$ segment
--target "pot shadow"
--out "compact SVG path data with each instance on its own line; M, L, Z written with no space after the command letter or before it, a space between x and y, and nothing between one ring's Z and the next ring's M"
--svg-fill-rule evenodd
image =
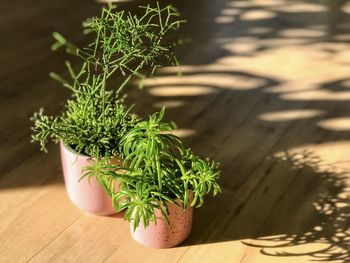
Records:
M169 106L165 118L175 121L179 127L178 133L196 152L220 161L222 168L221 184L224 192L216 198L207 198L204 208L196 209L192 236L182 245L190 245L253 239L244 242L264 248L261 252L273 254L264 242L274 243L276 249L291 248L321 240L330 246L321 253L309 252L310 256L317 260L337 258L343 262L349 261L348 247L338 243L348 241L347 225L349 221L347 201L346 176L335 169L322 170L323 164L318 160L312 162L310 154L303 153L301 158L287 152L284 157L276 157L274 153L311 144L335 144L350 140L349 128L336 129L326 121L342 117L348 118L349 106L347 94L348 81L334 72L328 73L333 78L323 79L324 71L320 72L317 83L303 83L304 79L292 82L284 75L274 74L285 61L276 60L266 61L266 68L273 67L266 73L263 69L266 57L281 58L289 54L307 56L310 47L317 51L309 60L319 61L321 55L341 58L349 46L349 18L345 6L348 1L294 1L278 0L276 5L261 4L265 1L186 0L174 2L188 22L175 36L192 37L191 44L178 47L183 74L181 78L176 78L176 70L167 68L159 72L159 77L149 79L143 91L129 87L128 104L137 103L134 110L142 116L160 109L162 105ZM50 145L48 155L41 155L37 145L29 145L29 117L35 109L43 106L51 113L59 112L68 94L55 84L48 93L47 73L41 68L48 68L59 73L64 72L61 53L49 52L51 31L59 31L76 43L84 43L84 37L77 34L81 20L99 11L94 3L63 1L50 8L45 1L40 1L44 8L35 15L21 16L8 28L3 28L4 36L8 41L1 43L5 56L0 59L7 66L0 75L3 111L2 142L1 173L0 189L47 185L62 182L57 146ZM15 50L11 46L27 38L35 43L39 35L41 39L36 47L26 46ZM8 62L7 57L20 57L29 53L33 57L23 61L18 65ZM72 5L72 10L78 10L62 20L62 11L66 5ZM147 1L136 1L132 3L120 4L121 8L131 9ZM26 14L27 4L18 4L18 14ZM312 86L312 90L302 90L298 85ZM337 64L348 65L347 61L339 59ZM15 38L10 36L13 29L18 31ZM291 71L287 76L305 73ZM307 64L305 70L318 65L314 64ZM287 48L287 53L278 53L282 48ZM18 28L26 28L32 33L29 38L27 31ZM338 230L344 231L345 235L341 236ZM281 252L275 255L289 255Z
M109 216L109 217L114 218L123 219L124 217L124 213L126 212L122 211L120 212L119 212L113 215Z

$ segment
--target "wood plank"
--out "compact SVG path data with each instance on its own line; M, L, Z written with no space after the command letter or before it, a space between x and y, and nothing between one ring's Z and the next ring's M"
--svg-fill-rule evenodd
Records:
M47 161L59 156L56 154L49 154L44 158L33 158L28 160L9 173L1 179L0 196L1 201L0 206L0 216L1 220L0 233L0 257L3 262L24 262L28 260L36 254L54 238L81 216L81 214L69 201L62 183L61 169L57 162Z
M179 68L167 67L159 72L157 77L146 80L144 90L138 90L135 83L128 87L128 104L136 103L135 111L143 117L158 110L164 105L168 106L166 119L175 121L179 128L177 132L196 152L220 161L222 166L221 184L224 192L216 198L207 197L205 206L195 210L193 230L189 239L176 248L159 250L143 247L131 238L128 224L118 217L97 217L82 213L70 203L64 188L57 147L50 143L48 155L40 153L37 145L30 144L29 116L42 105L51 113L57 113L69 94L47 77L49 70L64 74L63 60L68 58L62 52L50 52L51 31L59 31L78 44L83 44L86 38L81 35L81 20L99 12L99 4L94 1L62 1L53 3L42 0L32 3L15 0L0 3L1 61L3 66L0 75L1 102L0 157L0 262L259 262L279 263L330 260L343 263L349 262L349 175L348 168L350 148L349 37L349 10L346 1L327 1L255 0L231 1L227 0L179 1L174 2L188 22L175 36L192 37L192 43L176 48L182 63L180 78L176 74ZM119 8L134 10L146 0L119 4Z

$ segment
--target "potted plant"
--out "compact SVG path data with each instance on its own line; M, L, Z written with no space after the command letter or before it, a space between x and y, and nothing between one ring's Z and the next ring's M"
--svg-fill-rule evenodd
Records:
M108 164L103 160L98 162L93 166L86 168L85 177L90 178L96 176L109 183L110 187L108 192L112 196L114 208L118 211L125 210L124 218L130 222L131 233L135 240L147 246L158 248L173 247L185 240L190 233L192 224L192 207L199 207L203 204L204 196L212 192L214 196L221 191L217 181L220 175L219 166L216 162L196 156L190 149L186 149L180 139L171 133L174 128L173 124L162 121L164 109L162 111L153 115L146 121L140 121L124 134L120 141L120 151L125 158L123 164ZM119 185L119 190L114 192L113 183L115 179Z
M56 41L52 47L53 51L63 46L67 52L81 59L82 63L77 71L69 62L65 62L71 80L67 80L55 73L50 73L50 76L67 88L71 90L72 96L66 103L62 112L59 116L46 116L41 108L32 118L34 122L32 140L40 143L42 151L46 151L46 146L49 139L60 144L62 165L67 192L72 202L79 208L84 211L96 214L110 214L114 212L111 204L111 200L105 191L110 189L105 182L97 177L90 180L81 179L81 171L83 167L90 165L98 158L106 157L112 162L117 162L124 156L119 151L120 140L126 133L138 123L139 119L136 115L130 113L130 108L124 107L121 91L134 75L142 79L146 76L142 72L147 69L153 74L157 68L166 63L177 64L172 48L175 42L169 41L167 37L170 32L177 29L181 22L176 11L170 6L163 8L158 5L154 8L149 6L141 7L141 15L132 15L123 11L118 11L111 5L102 9L101 17L94 17L84 22L84 32L90 35L91 42L86 47L80 48L68 41L56 31L53 35ZM117 89L110 89L110 79L117 74L122 80Z

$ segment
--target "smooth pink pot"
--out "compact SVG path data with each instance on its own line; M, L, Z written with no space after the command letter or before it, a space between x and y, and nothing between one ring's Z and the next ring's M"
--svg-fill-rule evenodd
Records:
M82 175L82 168L93 165L93 158L83 155L79 155L74 151L72 149L68 148L62 142L60 143L61 159L65 184L68 195L73 204L83 211L89 213L99 215L111 215L116 213L112 206L112 201L100 183L93 177L88 180L88 178L84 178L79 181Z
M136 241L146 246L154 248L168 248L173 247L183 242L191 233L192 225L193 209L189 206L185 212L182 211L182 207L178 206L174 204L168 204L169 213L168 218L170 223L169 226L162 216L160 210L155 210L157 220L157 224L150 222L149 226L145 228L142 222L140 222L139 227L133 232L133 222L130 223L130 228L132 236Z

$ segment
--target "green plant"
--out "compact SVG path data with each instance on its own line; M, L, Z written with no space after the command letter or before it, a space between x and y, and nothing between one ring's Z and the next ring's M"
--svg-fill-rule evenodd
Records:
M155 209L159 209L167 221L167 202L179 204L185 210L189 205L197 207L203 206L204 196L212 192L214 196L221 191L217 183L220 173L218 164L208 159L203 159L193 154L191 150L184 147L180 139L171 133L174 125L162 121L164 110L151 116L148 121L139 122L124 135L120 142L120 150L125 156L124 165L109 165L102 161L93 166L86 169L85 177L98 176L102 181L109 182L104 184L111 186L107 192L112 196L115 209L119 211L125 209L125 219L133 224L135 230L141 221L146 228L152 220L156 224ZM119 192L114 192L112 180L117 180L119 184ZM191 190L193 194L193 200L189 199Z
M45 116L42 109L38 112L34 113L32 120L34 120L34 125L33 129L34 133L32 137L34 141L39 141L43 150L46 150L45 147L49 138L56 142L63 140L65 144L69 146L78 152L92 157L111 156L118 154L118 145L121 138L126 132L138 122L138 118L135 114L130 114L128 109L123 105L121 100L116 92L110 91L104 91L103 94L97 86L100 81L100 76L85 79L84 81L80 81L79 73L78 76L73 76L75 83L75 87L71 86L73 93L72 98L68 101L62 114L58 117Z
M67 53L72 54L83 60L82 65L78 71L74 70L70 63L66 61L66 66L70 76L70 81L55 73L50 73L51 77L72 91L72 96L67 102L61 116L46 116L41 108L31 119L34 122L32 140L40 143L42 150L46 151L46 145L49 139L55 142L62 141L76 151L93 157L110 156L117 154L121 137L139 121L138 117L130 113L130 108L126 108L123 104L123 98L120 94L123 87L128 83L132 76L145 77L142 71L148 68L152 73L164 63L178 64L172 49L176 43L168 38L170 31L176 30L182 21L178 19L178 14L175 9L170 6L161 9L158 3L155 9L149 6L141 7L143 14L138 16L122 11L118 11L111 5L103 9L100 17L94 17L84 22L84 31L94 40L86 47L80 48L68 41L56 31L53 35L56 40L52 47L53 51L64 46ZM123 77L120 86L113 90L107 89L110 78L119 72Z
M107 8L103 8L100 17L93 17L86 20L83 24L85 33L92 36L93 41L83 48L79 48L75 45L65 39L63 36L56 32L53 35L57 42L52 47L53 51L61 47L66 47L66 52L77 56L84 60L88 65L92 64L95 71L103 73L103 78L107 79L118 70L124 77L124 81L119 88L119 92L134 74L142 79L145 77L141 72L142 69L147 68L151 69L151 73L165 64L179 65L172 49L179 42L171 39L168 34L172 31L177 30L184 21L179 19L179 15L174 7L168 5L162 9L157 1L155 8L149 5L140 7L142 14L138 16L122 11L114 12L115 6L110 4Z

